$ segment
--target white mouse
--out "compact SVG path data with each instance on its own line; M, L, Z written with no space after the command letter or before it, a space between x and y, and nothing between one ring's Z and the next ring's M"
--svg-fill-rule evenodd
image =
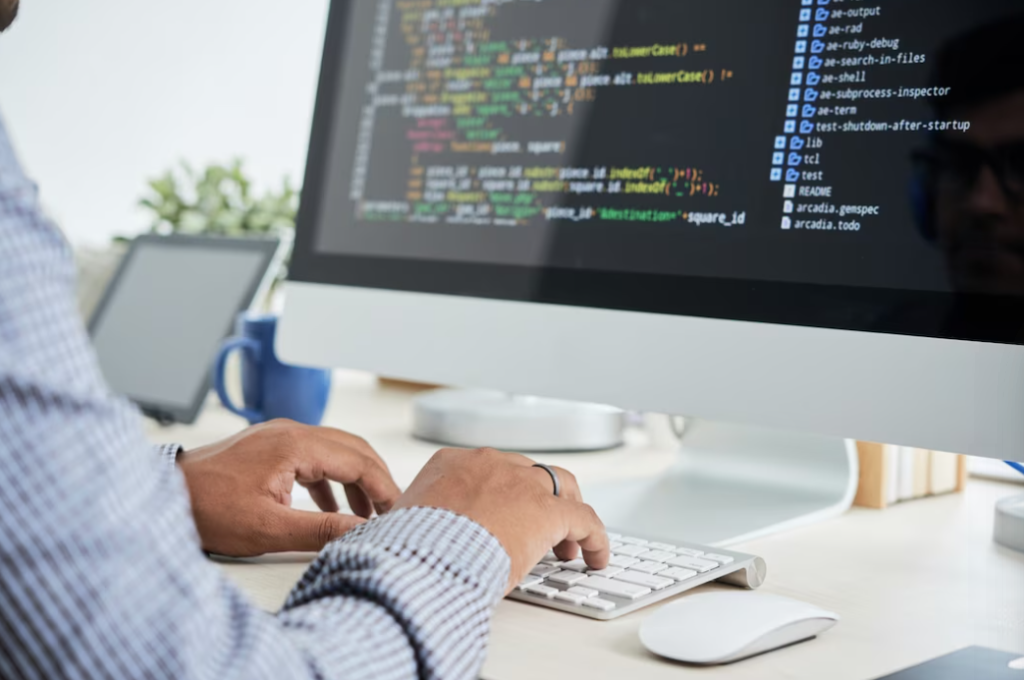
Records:
M698 665L713 665L729 663L810 639L832 628L840 620L838 615L805 603L776 595L739 591L735 592L713 592L694 595L663 607L645 620L640 629L640 640L651 653L670 659Z

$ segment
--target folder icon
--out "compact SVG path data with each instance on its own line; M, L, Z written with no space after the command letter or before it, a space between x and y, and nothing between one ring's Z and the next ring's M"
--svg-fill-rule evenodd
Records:
M804 104L801 114L804 118L814 117L816 114L816 107L812 106L808 104Z
M814 26L813 33L814 37L824 37L827 33L827 26L819 24Z
M821 75L816 72L809 72L807 79L807 84L810 86L816 86L820 83L821 79Z
M795 182L799 181L800 177L799 171L792 169L788 169L786 173L786 182Z
M805 120L801 121L800 130L800 134L811 134L814 130L814 123L810 121Z
M790 142L790 149L795 150L802 150L806 144L803 139L799 137L793 137Z
M815 20L819 22L825 22L829 17L829 11L823 8L819 8L816 13Z
M812 88L805 89L805 93L804 100L810 102L815 102L818 97L818 91Z
M809 68L813 70L819 69L823 65L823 61L820 57L816 56L811 56L809 62Z
M790 153L788 159L787 165L792 166L799 166L802 162L802 155L797 153Z
M814 40L811 45L811 52L814 54L819 54L823 52L825 47L825 43L819 40Z

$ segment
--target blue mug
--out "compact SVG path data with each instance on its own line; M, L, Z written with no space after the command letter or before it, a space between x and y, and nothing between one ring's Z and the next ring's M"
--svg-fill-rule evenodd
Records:
M325 370L292 366L282 363L275 354L274 346L277 327L277 316L243 314L238 317L236 336L227 340L222 347L216 360L214 374L215 388L222 404L229 410L255 424L283 418L310 425L320 425L328 402L331 383L331 373ZM225 383L225 369L228 358L235 351L241 351L243 407L236 406L227 393Z

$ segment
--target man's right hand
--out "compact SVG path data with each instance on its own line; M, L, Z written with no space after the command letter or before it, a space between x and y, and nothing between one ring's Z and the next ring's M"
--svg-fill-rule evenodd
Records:
M394 507L433 507L447 509L473 520L492 533L502 545L511 559L511 571L507 591L511 591L553 546L556 554L562 560L576 559L582 547L583 557L589 566L596 569L606 568L609 558L609 543L604 526L592 508L583 503L575 478L567 471L555 467L561 484L561 497L553 496L553 481L545 470L533 467L533 461L521 455L499 452L491 449L475 450L445 449L435 454Z

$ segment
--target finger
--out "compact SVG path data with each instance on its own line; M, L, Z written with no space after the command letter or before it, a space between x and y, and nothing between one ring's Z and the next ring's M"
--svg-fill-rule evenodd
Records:
M372 518L374 507L370 499L362 488L356 485L345 485L344 487L349 506L354 514L365 519Z
M609 543L605 527L592 507L586 504L567 501L561 504L566 514L566 524L565 540L577 543L582 550L584 559L590 568L601 569L607 567L610 556Z
M574 541L563 541L553 548L553 551L560 561L571 561L577 559L579 555L579 544Z
M311 483L299 483L308 490L312 499L320 510L326 512L337 513L340 509L330 484L327 480L321 480Z
M332 439L343 445L357 450L373 459L390 474L390 470L383 458L378 453L366 440L360 437L344 431L331 428L323 428L318 428L322 435Z
M389 471L375 456L368 455L356 448L347 447L328 437L319 437L314 440L322 444L318 446L311 446L298 463L296 473L305 481L314 481L325 478L347 485L358 485L381 514L390 510L401 494Z
M274 521L270 525L270 533L263 538L265 552L317 552L330 542L366 521L362 518L335 513L303 511L277 506L281 508L276 512Z

